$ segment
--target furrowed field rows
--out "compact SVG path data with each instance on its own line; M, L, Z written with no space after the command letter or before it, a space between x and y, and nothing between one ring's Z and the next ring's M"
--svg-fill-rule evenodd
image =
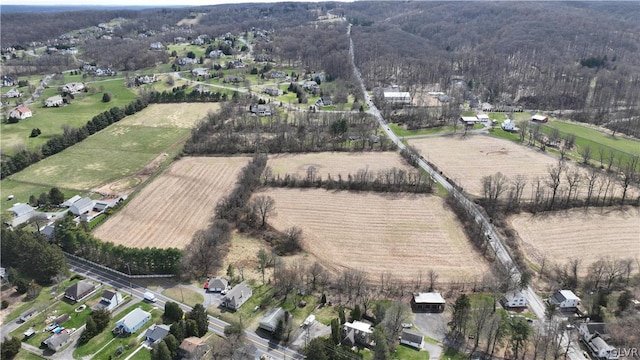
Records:
M120 212L98 228L95 233L98 238L127 246L143 248L148 247L166 248L171 247L182 248L190 242L196 231L206 228L214 213L215 204L234 187L240 170L250 159L245 157L217 158L198 157L196 158L184 158L171 165L169 169L146 187Z

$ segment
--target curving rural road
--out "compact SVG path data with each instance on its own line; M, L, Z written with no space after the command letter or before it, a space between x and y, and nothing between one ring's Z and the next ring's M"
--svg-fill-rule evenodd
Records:
M476 222L483 225L486 231L490 244L497 258L504 267L509 270L516 281L520 281L521 273L514 262L507 250L502 239L495 230L489 217L473 202L457 189L445 178L426 163L422 157L417 163L422 169L429 173L431 177L445 188L451 194L468 210L474 215ZM390 128L373 102L368 94L360 73L355 62L353 42L351 36L351 30L352 24L349 24L347 33L349 37L349 51L354 73L364 95L366 103L370 106L368 112L375 117L391 141L401 150L407 149L405 145L400 139ZM524 291L530 308L535 314L538 319L545 319L545 307L543 302L530 285ZM584 360L578 344L572 343L568 356L572 360ZM561 340L562 345L566 348L566 340L569 336L564 336ZM537 322L541 325L541 320Z
M184 312L190 311L191 307L178 302L159 293L155 292L122 278L68 258L67 260L70 270L91 279L113 287L138 298L142 300L145 292L152 292L157 298L156 304L162 308L167 301L177 302ZM268 356L273 359L305 359L302 355L291 349L281 346L259 336L252 331L246 330L246 344L254 344L260 353ZM209 324L209 330L216 334L224 337L224 328L230 324L212 316L208 316Z

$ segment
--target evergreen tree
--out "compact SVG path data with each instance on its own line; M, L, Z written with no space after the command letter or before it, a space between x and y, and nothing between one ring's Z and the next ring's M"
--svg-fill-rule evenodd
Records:
M340 344L341 340L341 336L339 319L332 319L331 322L331 339L333 344L336 345Z
M391 359L391 356L387 342L387 337L386 332L384 326L380 325L375 327L373 331L372 338L375 344L373 349L374 353L373 360L386 360Z
M177 303L170 301L165 303L165 307L164 316L166 320L172 323L176 322L182 319L183 315L183 311Z
M197 332L199 337L205 335L208 329L208 319L205 308L202 304L196 304L193 308L187 315L187 319L192 319L196 322L197 326Z
M1 352L1 359L6 360L13 359L19 352L21 348L21 342L18 338L14 336L4 341L0 344Z
M360 307L357 303L354 307L354 308L351 313L352 322L353 321L358 321L360 320L362 316Z
M163 340L158 343L153 345L151 351L151 360L172 360L171 352L170 351L165 341Z
M170 329L170 333L177 339L177 341L181 343L186 337L186 324L184 320L181 320L171 325Z
M187 319L186 322L186 336L189 337L193 336L198 337L199 337L198 326L195 320L191 319Z
M49 200L52 205L58 205L63 203L64 201L64 194L56 187L54 187L50 189L49 194Z
M303 353L307 360L329 360L329 357L325 353L325 348L324 339L320 338L315 338L309 342L307 346L303 349Z

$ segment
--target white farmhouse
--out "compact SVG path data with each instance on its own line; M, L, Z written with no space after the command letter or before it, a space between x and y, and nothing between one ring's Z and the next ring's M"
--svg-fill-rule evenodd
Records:
M509 308L520 308L527 307L527 300L525 294L521 291L515 291L515 290L506 293L503 300L504 307Z
M580 303L580 298L575 295L571 290L560 290L547 300L549 303L554 304L561 310L575 309Z

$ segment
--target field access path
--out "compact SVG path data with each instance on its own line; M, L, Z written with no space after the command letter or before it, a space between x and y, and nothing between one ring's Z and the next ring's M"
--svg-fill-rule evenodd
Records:
M459 191L438 172L433 169L421 157L417 164L423 169L436 181L440 184L458 201L475 216L476 222L483 224L483 228L487 229L486 233L489 239L489 243L499 261L511 274L518 282L522 274L506 249L504 242L495 229L488 216L478 206ZM391 141L396 144L399 150L403 150L407 148L401 140L389 127L367 92L360 72L357 67L355 62L353 41L351 35L352 24L349 24L347 34L349 38L349 52L356 81L358 82L364 95L365 102L369 105L368 113L372 114L377 120ZM529 285L524 291L530 308L535 314L538 319L545 319L545 308L542 300ZM571 344L571 348L567 355L570 360L584 360L579 345L574 342ZM568 336L563 336L560 342L565 346ZM538 321L538 325L542 326L542 321Z

